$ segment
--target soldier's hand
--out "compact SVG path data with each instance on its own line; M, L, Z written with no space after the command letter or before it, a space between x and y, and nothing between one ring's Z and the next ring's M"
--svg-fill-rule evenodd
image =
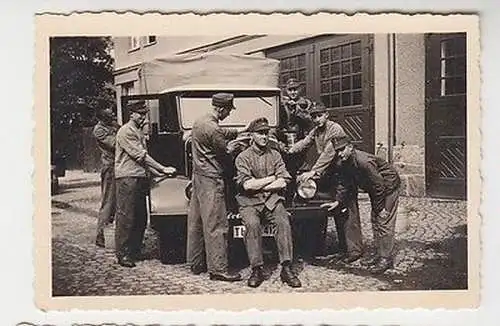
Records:
M308 171L303 173L297 177L297 182L301 183L311 178L315 175L315 172L313 171Z
M321 208L325 208L328 210L326 211L331 211L336 208L339 204L339 202L338 201L334 201L336 202L325 203L320 206Z
M162 171L165 175L174 175L176 173L176 169L173 167L164 167Z
M238 149L243 146L243 143L239 141L235 140L233 140L229 142L227 146L227 151L228 153L232 153Z

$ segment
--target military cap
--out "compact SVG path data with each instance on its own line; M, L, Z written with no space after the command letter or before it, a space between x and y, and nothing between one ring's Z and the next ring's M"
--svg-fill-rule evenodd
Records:
M221 107L225 108L236 109L233 102L234 100L234 95L229 93L217 93L212 96L212 105L216 107Z
M334 150L338 150L343 148L346 146L351 144L351 141L349 137L347 136L342 136L340 137L335 137L331 139L332 145L333 143Z
M286 88L289 89L294 88L298 88L300 85L299 81L295 78L291 78L287 81L286 86Z
M148 107L146 106L146 102L143 100L138 100L136 101L131 101L127 103L127 107L130 112L135 112L140 114L144 114L148 112Z
M319 102L318 102L314 104L311 109L310 112L312 114L316 113L317 114L321 114L327 112L327 108L326 107L323 103Z
M256 132L270 129L269 123L267 119L268 118L263 117L262 118L258 118L252 121L249 125L247 131L252 132Z

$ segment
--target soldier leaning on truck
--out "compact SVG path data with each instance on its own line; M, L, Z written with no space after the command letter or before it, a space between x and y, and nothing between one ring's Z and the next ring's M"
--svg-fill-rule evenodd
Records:
M241 280L241 275L228 273L227 239L228 225L225 198L225 178L224 171L232 161L227 150L227 142L237 136L237 130L231 129L224 129L219 126L219 122L227 118L232 110L236 109L233 104L234 96L228 93L217 93L212 96L212 111L196 120L192 129L192 152L193 156L192 193L188 215L187 250L187 261L190 265L193 273L198 274L208 271L212 280L229 281L229 282Z
M127 104L131 119L119 129L116 138L115 161L115 173L117 202L115 236L115 251L119 264L125 267L134 267L136 262L140 257L144 234L147 222L146 196L149 189L149 177L151 173L156 176L167 175L172 175L177 171L172 167L166 167L157 162L147 153L145 137L141 129L148 111L145 101L134 101Z
M296 143L288 149L288 154L294 154L306 151L308 153L303 164L300 169L305 172L311 168L333 138L347 135L340 124L328 119L328 111L324 104L319 102L314 104L310 112L311 118L314 124L314 128L310 131L306 137ZM320 238L314 239L316 242L314 250L317 256L324 256L326 249L324 245L325 241L327 225L327 215L323 216L318 226L320 232L314 232L313 234L320 234ZM341 252L347 251L347 246L344 232L343 231L343 222L346 218L346 213L341 213L342 209L338 209L334 215L338 238L339 238L339 248ZM334 180L327 180L328 183Z
M368 192L371 204L371 221L376 251L375 256L364 264L369 266L373 273L381 273L393 266L394 235L401 183L398 172L392 165L381 158L369 153L354 149L349 137L332 138L332 146L335 152L333 156L322 156L319 166L333 161L340 177L339 188L334 202L327 204L328 209L333 209L342 202L348 202L347 205L358 207L358 200L357 191L358 187ZM354 224L357 232L360 223L359 210L355 209L355 213L349 217L352 229Z
M95 243L98 247L105 247L104 229L106 225L112 223L116 210L116 192L114 166L116 135L117 131L120 126L117 124L115 116L111 109L105 109L97 111L97 117L99 121L93 129L93 134L97 141L98 146L101 152L101 203L97 226L97 231Z
M245 229L244 239L253 273L248 280L249 287L258 287L264 280L262 269L263 261L261 220L276 226L276 233L275 237L280 261L282 268L280 276L282 281L292 287L301 287L301 283L290 267L293 253L292 233L288 213L283 204L284 198L280 193L287 185L291 181L291 177L279 152L268 147L270 127L266 118L260 118L253 121L249 126L248 131L252 133L252 142L249 148L240 153L235 160L236 172L235 180L239 190L237 197L240 213Z

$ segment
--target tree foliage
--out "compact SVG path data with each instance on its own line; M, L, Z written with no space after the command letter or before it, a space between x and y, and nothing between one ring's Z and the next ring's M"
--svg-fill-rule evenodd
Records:
M113 59L109 52L113 46L109 37L52 37L50 41L50 105L52 146L62 151L79 153L77 149L68 147L74 147L81 143L81 129L95 124L95 110L99 108L116 108L113 84ZM78 104L79 99L84 101L85 105Z

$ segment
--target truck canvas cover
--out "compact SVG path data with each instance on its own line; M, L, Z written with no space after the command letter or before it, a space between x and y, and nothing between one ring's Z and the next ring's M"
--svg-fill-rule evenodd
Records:
M205 54L188 54L169 56L171 57L158 58L142 64L138 72L140 81L141 93L146 94L154 94L161 93L168 89L181 86L194 85L246 85L255 87L257 89L262 88L277 87L279 75L279 62L278 60L247 55L231 54L203 53Z

